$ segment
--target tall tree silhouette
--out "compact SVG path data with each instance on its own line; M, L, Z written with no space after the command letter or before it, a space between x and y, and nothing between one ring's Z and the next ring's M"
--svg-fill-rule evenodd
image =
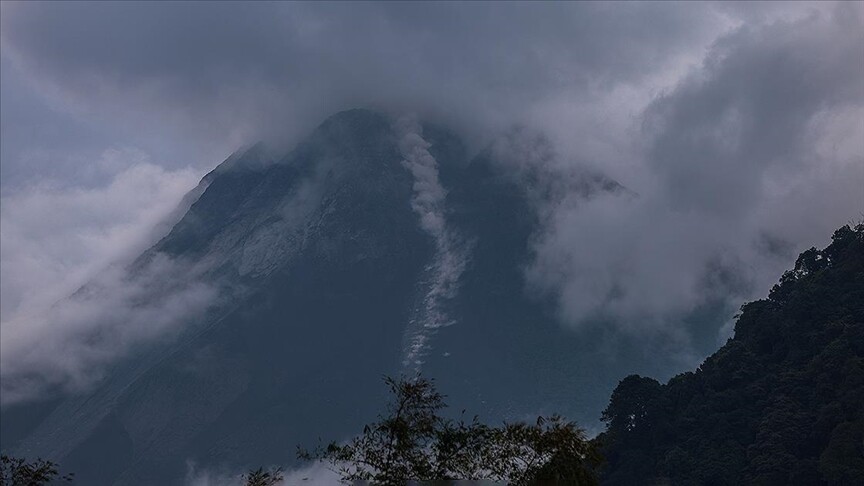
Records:
M384 379L393 397L385 413L375 422L364 427L363 433L344 444L332 442L310 451L301 448L297 454L303 459L328 461L345 481L366 481L381 485L400 485L408 481L477 480L507 481L512 484L526 484L540 479L575 485L597 485L595 471L600 463L599 454L586 438L583 430L559 416L539 417L535 423L506 423L499 427L492 427L480 422L477 416L468 421L463 417L456 420L441 415L447 407L443 395L436 390L433 381L419 377L414 379Z

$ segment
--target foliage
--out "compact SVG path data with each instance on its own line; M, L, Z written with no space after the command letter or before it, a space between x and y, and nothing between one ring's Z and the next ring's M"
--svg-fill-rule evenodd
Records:
M6 455L0 455L0 486L39 486L48 484L57 479L64 481L71 481L74 476L71 474L60 476L57 464L40 458L29 462L22 458L18 458Z
M658 483L719 485L732 484L864 484L864 269L864 226L845 226L834 233L831 245L821 251L813 248L802 253L792 270L785 273L766 299L745 304L736 324L735 336L694 372L682 374L661 385L652 379L633 376L625 378L616 389L603 416L608 428L597 440L608 462L601 476L605 485Z
M533 484L539 482L547 484L589 485L598 483L595 472L601 461L600 455L586 438L583 431L561 417L554 415L549 418L539 417L534 425L522 422L506 424L501 428L492 429L491 438L485 445L484 460L490 472L487 478L497 481L505 481L509 484Z
M244 480L244 486L274 486L280 483L284 478L282 473L283 469L281 467L270 470L266 470L262 467L257 468L259 469L249 471L242 479Z
M386 414L375 423L366 426L362 434L341 445L334 442L311 451L301 450L297 454L305 460L323 460L332 464L345 482L364 481L382 485L401 485L410 481L487 480L524 484L538 480L551 480L562 484L585 485L596 484L595 471L601 461L598 454L579 427L558 416L547 418L539 417L535 423L506 423L499 427L491 427L481 423L478 418L454 420L441 416L446 406L443 395L437 392L432 381L417 377L412 380L385 378L393 397Z

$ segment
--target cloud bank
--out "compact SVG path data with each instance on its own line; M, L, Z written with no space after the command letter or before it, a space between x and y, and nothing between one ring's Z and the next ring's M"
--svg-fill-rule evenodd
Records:
M636 4L626 7L586 3L562 5L509 3L500 5L412 3L321 4L317 3L175 3L160 6L128 2L113 4L61 4L49 6L25 3L5 5L1 37L7 54L49 94L70 108L168 138L176 131L201 143L227 143L226 152L262 137L290 143L328 115L348 107L367 106L418 112L423 117L437 116L465 131L484 132L523 119L533 110L563 102L573 108L610 87L640 84L679 70L681 62L699 61L700 50L731 23L723 12L690 4Z
M630 187L640 194L635 198L607 194L578 204L551 209L551 222L535 244L537 258L527 274L535 285L558 295L564 319L577 325L593 317L610 317L626 326L654 327L662 320L675 322L701 304L721 300L736 306L745 299L762 296L802 248L823 243L837 226L861 216L864 205L864 35L859 6L843 5L828 15L813 13L799 19L742 27L718 39L708 52L701 67L686 76L671 89L652 100L640 117L638 157L641 173Z
M0 372L2 379L0 402L5 404L20 401L57 387L76 390L99 377L103 365L126 353L133 345L154 339L205 307L213 297L214 289L181 276L189 269L160 256L135 275L128 275L125 265L162 235L158 230L200 175L192 171L166 171L136 150L113 150L105 152L94 166L109 173L107 185L85 188L54 182L20 188L3 196L0 202L0 253L2 301L0 316ZM148 302L149 297L168 296Z

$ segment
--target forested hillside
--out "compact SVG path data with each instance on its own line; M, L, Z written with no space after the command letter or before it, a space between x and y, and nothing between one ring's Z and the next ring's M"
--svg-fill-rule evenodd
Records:
M695 371L676 376L663 386L654 379L632 375L620 381L603 416L608 428L599 438L607 461L603 474L605 485L650 484L698 484L702 485L749 484L864 484L864 286L864 224L855 227L845 226L835 232L830 245L822 251L812 248L798 256L794 269L785 273L766 299L744 304L736 324L734 337Z

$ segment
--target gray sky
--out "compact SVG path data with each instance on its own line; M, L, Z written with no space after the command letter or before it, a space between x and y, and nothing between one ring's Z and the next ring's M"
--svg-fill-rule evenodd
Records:
M2 2L0 21L0 169L3 329L5 334L112 263L133 254L154 238L151 229L204 174L242 144L263 140L287 148L332 112L359 106L414 114L451 125L479 149L516 124L549 138L554 157L521 152L517 164L543 163L551 182L581 166L599 170L625 185L636 197L599 197L586 203L565 194L537 205L547 223L535 240L535 260L525 271L530 288L557 298L562 324L576 328L595 317L612 317L626 332L663 331L674 338L680 318L710 298L728 299L731 306L765 293L802 248L825 244L833 228L864 215L864 8L861 3L626 2L614 3L268 3Z

